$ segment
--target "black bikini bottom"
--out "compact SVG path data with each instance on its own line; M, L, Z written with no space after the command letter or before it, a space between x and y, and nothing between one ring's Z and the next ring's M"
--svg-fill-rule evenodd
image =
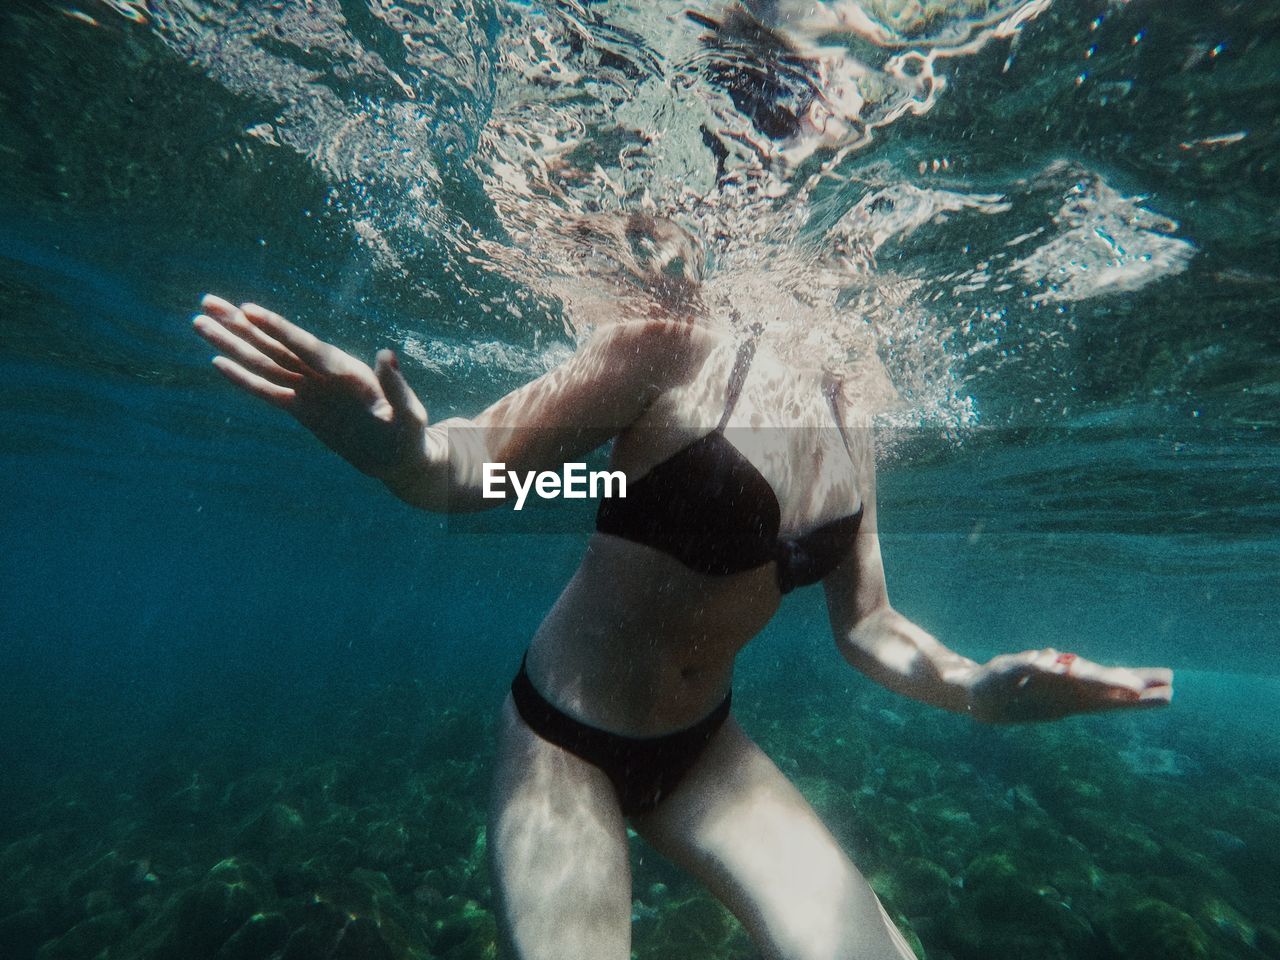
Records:
M727 695L711 714L689 728L657 737L637 738L600 730L565 714L550 703L533 687L523 661L511 687L514 704L527 725L541 738L568 751L597 767L608 776L616 790L623 814L629 817L653 810L663 797L673 790L692 767L729 714L731 695Z

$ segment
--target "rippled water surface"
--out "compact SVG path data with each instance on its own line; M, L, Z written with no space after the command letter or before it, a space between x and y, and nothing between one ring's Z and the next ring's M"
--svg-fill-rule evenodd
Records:
M470 412L561 360L600 322L652 308L652 292L620 278L645 267L644 252L616 242L621 214L669 216L697 238L707 321L762 333L796 362L830 367L875 416L882 443L881 522L894 604L968 655L1053 643L1104 661L1167 664L1183 671L1177 707L1157 717L978 735L874 694L831 655L818 599L798 596L745 659L734 704L862 862L896 915L914 927L929 956L1279 956L1276 712L1280 607L1280 6L1270 3L877 0L725 6L696 2L21 0L0 10L0 458L0 666L0 746L10 778L0 790L0 859L12 880L0 901L0 934L20 956L159 956L195 883L271 887L253 906L310 930L297 905L312 891L354 916L380 916L394 956L485 956L487 887L477 851L489 717L525 642L575 561L582 535L466 535L406 510L215 377L187 321L203 291L269 303L357 354L392 344L436 417ZM637 952L695 956L691 931L721 922L674 875L637 874ZM1000 855L1060 910L1037 947L1020 946L993 903L1017 902ZM395 840L390 823L431 831L409 796L428 804L437 832L426 848ZM706 956L752 955L728 921ZM1136 925L1172 938L1154 955L1121 931ZM342 771L377 756L377 792ZM112 852L126 869L66 880ZM837 716L883 753L829 732ZM367 851L350 861L323 857L341 841ZM1107 830L1095 807L1125 811Z

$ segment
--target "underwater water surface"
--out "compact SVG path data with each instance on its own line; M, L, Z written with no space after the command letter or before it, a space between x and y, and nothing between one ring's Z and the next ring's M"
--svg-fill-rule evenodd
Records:
M269 304L361 357L391 344L436 418L470 413L562 359L622 297L554 239L558 219L645 207L677 218L706 243L708 302L865 381L881 438L880 525L894 606L969 657L1052 644L1103 662L1174 667L1171 709L1023 727L983 727L891 696L849 670L835 652L820 595L798 592L739 660L733 702L742 723L815 805L924 958L1280 958L1280 170L1280 6L1273 3L991 2L773 5L795 48L789 83L755 81L759 52L732 35L711 43L697 20L728 10L703 3L21 0L0 9L0 558L0 958L492 958L495 932L483 826L495 715L528 640L575 565L590 530L558 522L539 532L482 533L409 509L326 453L295 424L239 395L215 374L188 321L205 291ZM635 840L634 954L641 959L756 957L742 929L704 890ZM817 83L823 94L822 132L788 128L781 112Z

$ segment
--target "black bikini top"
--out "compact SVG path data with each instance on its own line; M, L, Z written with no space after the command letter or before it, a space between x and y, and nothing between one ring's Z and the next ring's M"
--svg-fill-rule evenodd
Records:
M661 550L696 572L714 575L740 573L776 561L778 588L783 593L821 580L849 554L860 526L863 510L828 522L799 537L781 537L781 508L775 492L761 473L723 434L746 378L756 348L753 340L739 349L727 391L726 406L716 429L692 442L627 486L626 497L601 500L595 525L599 531ZM847 450L848 444L834 393L828 395Z

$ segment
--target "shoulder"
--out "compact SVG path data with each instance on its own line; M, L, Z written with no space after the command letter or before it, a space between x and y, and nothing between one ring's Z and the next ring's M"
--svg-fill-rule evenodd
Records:
M585 362L602 364L607 374L621 379L636 376L659 389L668 389L688 380L702 365L713 350L727 339L726 335L694 322L662 319L620 321L597 328L579 352Z

